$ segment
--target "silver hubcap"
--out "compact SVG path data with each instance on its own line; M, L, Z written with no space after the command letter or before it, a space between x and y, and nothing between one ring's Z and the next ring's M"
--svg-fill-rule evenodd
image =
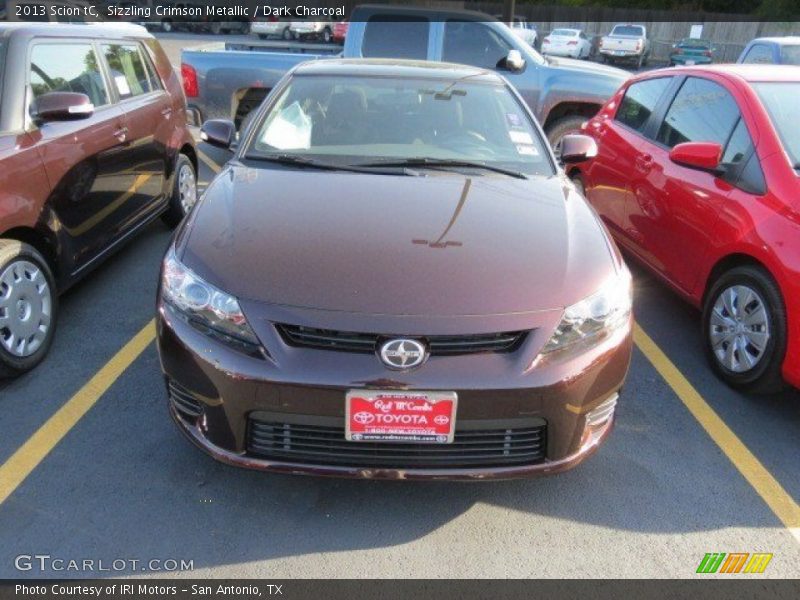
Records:
M747 286L737 285L724 290L717 299L711 313L709 335L713 351L720 364L730 371L742 373L753 369L762 359L770 337L769 325L769 317L763 300L757 292Z
M197 197L197 193L195 176L192 168L187 165L182 165L179 171L178 178L178 187L180 204L184 214L187 214L195 204Z
M31 356L40 348L46 339L50 327L52 306L51 292L45 276L41 269L31 262L21 260L10 263L0 275L0 343L6 351L17 357Z

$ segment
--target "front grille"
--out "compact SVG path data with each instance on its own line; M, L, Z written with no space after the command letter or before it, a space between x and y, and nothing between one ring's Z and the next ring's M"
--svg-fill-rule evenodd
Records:
M172 380L167 382L169 397L172 405L181 416L191 421L195 420L202 415L202 409L200 403L189 391Z
M293 346L349 352L374 353L380 341L402 336L348 332L283 324L278 324L277 328L286 343ZM489 352L494 353L511 352L517 349L527 335L526 331L465 335L408 336L426 343L431 356L449 356Z
M271 460L327 466L367 468L487 468L535 464L544 460L546 449L546 425L539 424L523 427L500 429L456 429L453 444L425 444L354 442L346 441L344 427L286 423L258 420L251 418L248 425L247 452L253 456Z

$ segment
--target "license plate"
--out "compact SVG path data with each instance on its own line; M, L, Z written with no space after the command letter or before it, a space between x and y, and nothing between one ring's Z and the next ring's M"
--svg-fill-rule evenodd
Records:
M623 56L627 53L624 51L621 51L619 50L614 52L614 54L618 56Z
M348 441L363 442L428 443L437 444L453 443L457 403L457 394L453 392L427 392L423 391L405 392L370 390L351 390L346 395L346 404L345 417L346 421L345 436Z
M686 60L685 63L687 65L695 65L695 61L693 60Z

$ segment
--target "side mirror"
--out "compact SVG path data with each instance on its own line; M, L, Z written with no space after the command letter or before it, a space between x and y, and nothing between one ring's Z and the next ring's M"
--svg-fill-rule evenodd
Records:
M703 142L688 142L679 144L673 147L669 154L670 160L675 163L687 167L706 171L715 172L719 171L722 154L722 147L719 143Z
M525 65L525 61L522 56L518 49L511 49L505 59L505 68L512 72L518 72L522 71Z
M236 130L234 123L230 120L218 119L212 119L203 123L200 133L200 139L214 146L229 149L235 140Z
M586 135L578 134L567 134L561 140L561 144L560 161L565 164L581 162L597 156L598 150L597 144L593 138Z
M94 111L94 106L86 94L70 92L49 92L35 98L31 104L30 111L31 117L38 122L79 120L90 117Z

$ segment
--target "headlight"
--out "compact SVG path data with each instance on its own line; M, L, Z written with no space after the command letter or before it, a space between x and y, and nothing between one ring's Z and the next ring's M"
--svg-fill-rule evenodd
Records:
M562 319L553 335L540 354L547 354L580 344L582 348L593 346L603 340L611 333L627 324L631 313L632 303L632 279L629 271L625 269L605 283L598 291L581 301L566 308Z
M236 298L218 289L205 281L182 264L175 255L174 248L170 248L164 260L161 285L162 298L178 312L188 322L201 331L240 350L250 353L259 352L260 343L248 323Z

